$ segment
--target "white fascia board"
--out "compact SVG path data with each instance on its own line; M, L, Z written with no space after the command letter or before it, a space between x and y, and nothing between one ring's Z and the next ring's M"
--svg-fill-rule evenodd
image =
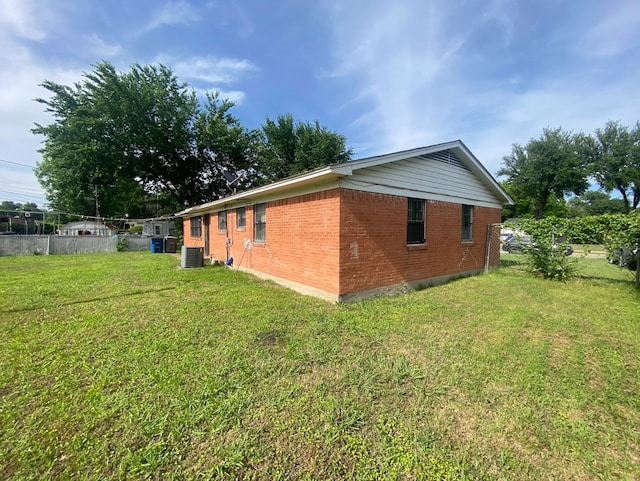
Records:
M398 152L347 162L347 164L350 164L354 170L373 167L379 165L401 160L450 149L458 146L462 143L459 140L450 142Z
M467 165L476 175L485 180L487 185L497 196L503 200L503 205L514 205L515 203L505 190L498 183L490 173L486 169L484 166L466 146L463 142L459 141L458 140L456 148L463 153Z
M187 217L208 212L214 212L237 206L245 205L249 203L261 202L268 197L271 200L278 198L279 194L287 192L291 190L315 184L328 182L329 180L352 174L352 167L346 163L342 163L320 168L307 173L287 178L277 182L260 187L252 189L201 205L188 208L175 214L176 217Z

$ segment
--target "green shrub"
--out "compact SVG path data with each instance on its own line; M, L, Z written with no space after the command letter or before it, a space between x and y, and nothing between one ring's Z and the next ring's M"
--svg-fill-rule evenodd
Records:
M546 217L540 220L530 219L521 219L505 223L505 225L526 233L538 239L551 236L567 238L567 242L579 244L604 244L609 253L623 246L631 248L636 242L640 242L640 211L636 210L628 214L608 214L571 219L552 217Z
M635 249L640 241L640 214L636 211L625 216L611 216L611 228L607 230L603 238L603 243L607 251L610 255L619 249L626 248L631 250Z
M124 236L117 236L116 248L117 252L121 252L125 250L128 243L127 241L127 237L123 235Z
M547 279L565 281L576 275L576 261L566 255L566 245L555 244L550 240L546 240L543 238L537 240L535 245L527 249L526 253L527 259L527 264L530 271Z

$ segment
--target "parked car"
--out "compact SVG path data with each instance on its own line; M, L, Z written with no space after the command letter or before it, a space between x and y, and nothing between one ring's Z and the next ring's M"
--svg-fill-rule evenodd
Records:
M626 267L634 271L637 267L638 257L638 247L636 244L633 249L626 247L620 248L613 251L607 256L608 260L611 264L615 264L621 267Z
M511 233L500 233L500 241L501 245L503 245L515 234Z
M517 236L513 235L508 238L504 242L502 246L502 250L509 253L522 253L531 246L532 242L531 236Z
M530 248L535 248L536 244L533 241L531 235L525 235L519 236L513 235L505 241L502 246L502 250L509 253L523 253ZM569 256L573 254L574 250L569 244L563 245L554 244L552 248L557 249L562 247L566 248L565 255Z

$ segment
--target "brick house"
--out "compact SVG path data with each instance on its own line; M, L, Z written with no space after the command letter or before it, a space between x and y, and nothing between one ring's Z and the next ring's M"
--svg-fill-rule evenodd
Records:
M398 291L404 288L437 284L453 278L479 273L484 269L488 224L500 223L502 206L514 202L460 140L441 144L326 166L208 203L186 209L176 215L184 218L184 246L203 246L205 257L222 261L233 257L235 267L274 281L302 293L333 301L350 301Z

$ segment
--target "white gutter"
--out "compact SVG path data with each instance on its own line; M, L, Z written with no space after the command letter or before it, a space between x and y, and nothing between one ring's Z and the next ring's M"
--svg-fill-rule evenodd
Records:
M261 197L262 196L288 190L292 187L303 186L328 180L352 174L352 167L346 163L324 167L304 174L287 178L277 182L245 191L204 204L188 208L175 214L176 217L186 217L208 211L212 211L219 207Z

